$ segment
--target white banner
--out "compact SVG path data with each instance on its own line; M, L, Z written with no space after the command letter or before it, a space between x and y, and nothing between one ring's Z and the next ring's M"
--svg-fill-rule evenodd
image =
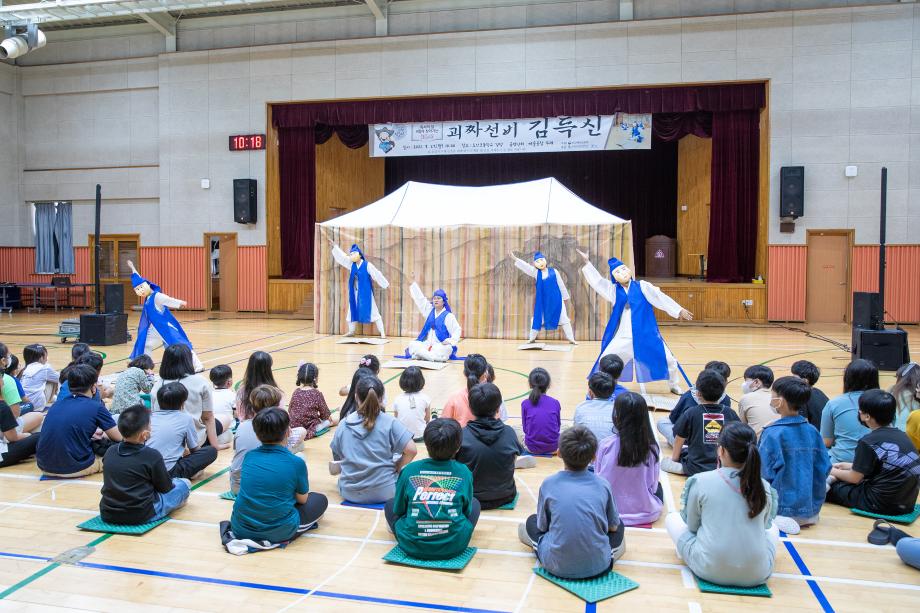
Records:
M633 114L619 113L615 115L574 117L568 116L505 120L494 120L379 124L369 125L370 157L442 155L555 152L641 149L651 149L652 114Z

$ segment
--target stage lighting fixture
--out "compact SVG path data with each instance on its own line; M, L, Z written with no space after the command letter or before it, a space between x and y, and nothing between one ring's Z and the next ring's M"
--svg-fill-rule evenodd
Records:
M34 23L27 26L19 26L7 27L5 31L5 37L0 43L0 60L7 59L15 59L31 51L45 46L47 42L46 35Z

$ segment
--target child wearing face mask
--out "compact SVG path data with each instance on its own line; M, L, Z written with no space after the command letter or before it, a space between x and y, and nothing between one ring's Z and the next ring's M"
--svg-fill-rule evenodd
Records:
M800 527L817 523L820 511L825 499L826 481L831 466L829 457L819 433L801 412L808 402L812 392L811 386L804 380L795 376L787 376L776 380L771 390L771 404L780 417L762 429L759 446L762 459L761 476L772 485L778 494L777 515L773 523L786 534L799 534Z
M744 373L744 381L742 385L743 395L739 402L738 414L742 422L750 426L758 437L765 426L779 419L779 415L771 404L771 393L770 389L774 381L773 371L768 367L760 365L756 365L747 368Z

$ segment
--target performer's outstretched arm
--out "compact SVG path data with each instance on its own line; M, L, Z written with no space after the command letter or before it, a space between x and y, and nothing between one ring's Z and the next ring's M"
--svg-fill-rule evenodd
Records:
M138 270L136 268L132 260L127 260L127 264L133 273L138 274L140 274Z
M154 301L156 306L161 309L165 306L172 309L185 307L188 303L185 301L173 298L159 291L155 296Z
M590 261L586 252L576 251L580 254L586 263L581 270L587 281L600 296L612 303L616 303L616 290L611 280L603 278Z
M663 293L657 286L645 281L638 281L643 294L650 304L655 307L666 312L673 318L691 320L693 319L693 314L685 309L670 297Z
M512 252L510 252L511 257L515 260L515 266L525 274L532 278L537 279L537 269L533 266L525 261L519 258Z
M342 250L334 243L331 240L329 241L332 246L332 255L337 264L345 268L351 270L352 262L346 253Z
M381 272L374 265L369 262L365 261L367 267L368 273L372 279L377 285L383 289L387 289L389 286L389 282Z
M418 309L423 317L427 317L429 313L433 308L433 307L429 300L422 291L416 281L413 272L412 277L412 283L410 286L410 294Z

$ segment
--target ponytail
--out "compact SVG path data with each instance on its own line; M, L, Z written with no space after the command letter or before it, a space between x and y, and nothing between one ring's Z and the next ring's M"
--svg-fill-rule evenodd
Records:
M358 382L356 387L357 411L363 418L363 426L368 431L373 429L378 418L383 409L381 400L384 394L384 388L382 382L375 376L367 376L361 378Z
M296 386L308 385L314 388L317 388L318 368L314 363L303 363L298 369L296 381Z
M748 505L750 518L754 518L762 512L767 504L767 494L761 478L761 460L755 432L749 426L740 422L731 422L724 427L719 439L719 444L729 455L733 461L741 465L739 470L740 490Z
M489 365L487 361L483 355L474 353L468 355L464 361L464 375L467 380L467 391L471 390L475 385L479 384L482 376L487 374Z
M528 380L531 390L529 397L530 403L535 406L539 403L540 399L546 392L550 385L550 375L544 368L534 368L529 375Z

